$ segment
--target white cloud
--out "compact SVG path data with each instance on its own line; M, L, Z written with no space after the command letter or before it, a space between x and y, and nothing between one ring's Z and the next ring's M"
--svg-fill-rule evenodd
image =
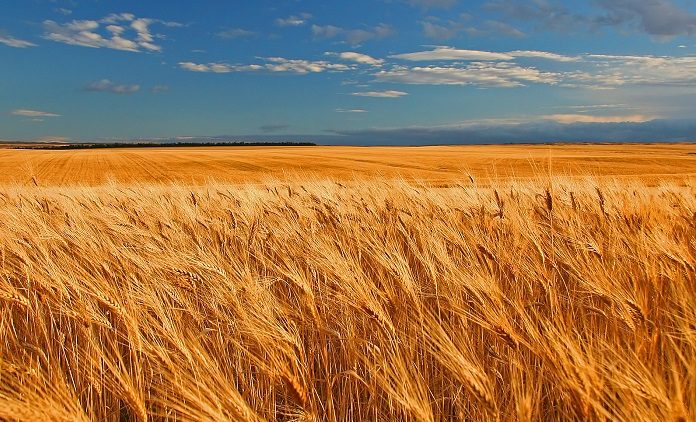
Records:
M336 58L344 63L322 60L289 59L281 57L262 58L263 63L241 64L181 62L180 67L185 70L197 72L225 73L236 72L282 72L300 74L328 72L346 72L361 69L361 65L371 66L382 69L374 74L377 81L395 83L437 85L467 85L481 87L519 87L534 84L556 85L562 87L601 90L634 85L696 87L696 56L602 55L598 54L566 55L552 52L532 50L519 50L504 52L459 49L441 46L424 51L393 55L388 57L407 61L432 62L417 66L392 63L356 51L328 52L324 55ZM548 62L558 63L550 68Z
M583 72L578 72L569 75L570 83L581 83L594 80L600 87L615 87L623 85L683 86L696 86L696 56L645 56L597 55L586 55L586 60L592 63L595 67Z
M555 84L559 81L559 75L551 72L544 72L532 67L522 67L513 63L479 62L474 62L466 66L460 67L455 66L447 67L430 66L422 67L396 67L376 73L375 75L379 81L413 84L444 85L470 85L490 87L516 87L523 86L528 83Z
M339 113L368 113L368 111L364 109L349 109L339 108L335 110L335 111Z
M518 57L544 59L562 62L569 62L581 60L577 57L567 56L549 52L539 51L526 51L520 50L508 52L494 52L475 50L456 49L451 47L439 46L432 50L392 55L391 58L413 61L455 61L459 60L466 61L478 61L482 60L489 61L511 61Z
M121 13L119 14L111 14L100 20L75 20L62 24L49 20L44 21L44 38L54 41L67 44L93 48L107 48L134 52L145 51L158 52L163 48L155 43L156 36L151 32L151 26L155 23L170 27L183 26L175 22L168 22L146 18L138 18L134 15L129 13Z
M102 80L93 82L87 85L85 88L86 91L97 92L107 92L111 93L124 95L136 93L141 89L140 85L134 84L118 84L108 79L104 79Z
M325 53L328 55L332 55L337 56L343 60L350 61L357 63L362 64L373 66L381 66L385 61L381 59L377 59L365 54L354 52L343 52L341 53Z
M377 91L355 92L350 95L363 97L384 98L397 98L409 95L409 94L405 92L392 90L386 91Z
M279 57L274 57L265 59L271 63L266 64L267 69L274 72L290 72L302 74L309 73L317 73L327 71L346 71L351 69L351 67L343 64L337 64L323 61L292 60Z
M535 58L563 62L573 62L580 61L582 57L574 56L570 56L562 55L554 53L541 51L528 51L519 50L508 52L507 54L514 57Z
M36 47L36 44L25 40L15 38L11 36L4 36L0 35L0 44L3 44L7 46L15 48L19 48Z
M430 61L477 60L509 61L515 58L509 54L474 50L464 50L441 46L429 51L425 51L409 53L399 54L388 56L391 58L413 61Z
M55 113L48 112L28 109L16 109L10 113L15 116L27 117L32 118L60 117L60 115Z
M182 69L195 72L221 73L242 72L257 72L261 71L276 72L285 72L299 74L303 74L327 72L341 72L353 69L353 67L343 64L332 63L327 61L312 61L306 60L288 59L280 57L263 58L267 62L263 64L255 64L233 65L222 63L211 63L203 64L191 62L180 62L179 64Z
M655 119L655 116L651 116L639 114L629 115L598 115L576 114L556 114L552 115L543 116L543 119L565 124L582 123L629 123L627 122L640 123L647 122Z
M283 27L294 26L302 26L306 24L308 20L312 18L312 15L308 13L302 13L299 15L294 15L284 18L279 18L275 20L276 25Z
M199 64L191 62L180 62L179 64L180 68L181 68L188 71L197 72L211 72L211 65L214 63L208 64Z

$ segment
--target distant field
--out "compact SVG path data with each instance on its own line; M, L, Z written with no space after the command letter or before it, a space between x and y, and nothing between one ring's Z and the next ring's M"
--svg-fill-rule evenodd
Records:
M446 184L472 176L479 179L540 176L551 171L556 175L633 176L649 181L660 179L676 179L696 175L696 145L686 144L654 145L547 145L396 147L219 147L85 150L26 150L0 149L0 184L38 184L44 186L99 185L113 181L124 183L180 183L198 185L211 181L227 183L256 182L288 177L309 179L320 177L341 180L379 176L383 178L411 178Z

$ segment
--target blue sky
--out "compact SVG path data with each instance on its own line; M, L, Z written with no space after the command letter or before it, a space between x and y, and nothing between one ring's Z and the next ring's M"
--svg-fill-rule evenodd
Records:
M691 0L590 0L586 1L448 0L258 1L209 1L5 0L0 18L0 140L72 139L77 140L165 138L231 135L264 138L300 138L332 143L426 143L576 140L669 140L696 139L696 126L692 122L696 101L696 3Z

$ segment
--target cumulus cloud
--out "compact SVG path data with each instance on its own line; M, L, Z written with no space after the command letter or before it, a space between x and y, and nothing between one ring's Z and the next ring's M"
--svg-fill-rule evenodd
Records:
M327 55L336 56L343 60L372 66L380 66L386 62L382 59L377 59L365 54L360 53L356 52L350 52L332 53L324 53Z
M389 90L385 91L377 91L355 92L350 95L363 97L382 98L397 98L409 95L408 93L402 91Z
M12 115L17 116L32 118L39 118L37 119L52 117L60 117L60 114L43 111L28 109L16 109L11 112Z
M7 46L15 48L19 48L36 47L36 44L31 42L13 37L8 35L4 35L0 34L0 44L3 44Z
M121 13L119 14L111 14L100 20L74 20L63 24L50 20L44 21L44 38L57 42L91 48L106 48L134 52L146 51L155 52L160 52L163 48L155 43L156 36L151 32L151 25L160 24L170 27L182 26L175 22L167 22L154 19L139 18L130 13Z
M285 72L299 74L317 73L326 72L343 72L353 68L348 65L323 61L316 61L292 59L288 59L280 57L270 57L262 59L266 62L262 64L252 64L234 65L223 63L208 63L180 62L179 65L182 69L193 72L214 73L253 72L265 71L270 72Z
M367 41L383 39L394 35L396 32L392 26L385 24L380 24L371 28L363 29L346 29L331 25L322 26L316 25L312 25L312 32L315 38L322 38L326 39L341 38L347 43L354 47Z
M338 64L325 61L313 61L292 59L288 59L280 57L273 57L264 59L270 62L265 65L265 68L273 72L289 72L301 74L312 73L318 73L326 71L346 71L352 68L351 67L343 64Z
M279 18L275 20L276 25L283 27L302 26L306 24L312 17L312 15L308 13L302 13L298 15L292 15L288 17L284 18Z
M108 79L104 79L102 80L96 81L86 85L84 89L91 92L105 92L117 94L124 95L132 94L140 91L140 85L134 84L118 84Z

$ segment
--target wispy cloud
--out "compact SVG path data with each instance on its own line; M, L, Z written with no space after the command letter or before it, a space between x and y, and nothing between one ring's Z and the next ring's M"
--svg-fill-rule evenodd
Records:
M552 72L544 72L532 67L524 67L508 62L475 62L465 66L434 66L406 67L400 66L378 72L374 75L380 81L410 84L431 85L469 85L510 88L523 86L530 83L549 84L555 84L559 82L559 75Z
M627 104L590 104L586 105L580 105L560 106L556 108L563 109L572 110L576 113L581 113L594 112L600 110L615 110L619 109L624 110L632 110L636 109L636 108Z
M0 35L0 44L3 44L7 46L15 48L19 48L36 47L36 44L25 40L20 39L7 35Z
M543 119L565 124L578 123L615 123L638 122L646 122L654 119L657 117L639 114L627 115L599 115L577 114L554 114L552 115L543 116Z
M448 9L451 8L457 4L458 0L405 0L405 2L413 6L427 9L434 8Z
M540 51L532 50L534 51L524 50L519 50L506 53L506 54L515 57L542 59L561 62L576 62L582 60L582 58L578 56L571 56L563 55L555 53Z
M62 115L54 113L43 111L28 109L16 109L11 112L12 115L30 118L42 118L59 117Z
M339 113L368 113L368 111L364 109L353 109L337 108L335 111Z
M157 85L152 88L151 92L155 94L159 94L168 92L170 89L170 87L166 85Z
M582 58L592 66L587 69L566 74L567 86L592 85L598 88L610 88L628 85L668 86L696 86L696 56L637 56L603 55L591 54Z
M433 63L426 66L411 67L402 65L388 67L374 75L381 81L414 84L469 85L508 87L524 86L530 83L550 84L573 88L610 89L628 85L669 86L696 86L696 56L604 55L600 54L566 55L546 51L520 50L501 52L456 49L451 47L440 46L430 50L391 55L392 59ZM545 70L544 61L564 63L564 69ZM441 62L462 62L443 66ZM527 65L524 61L534 61L534 66Z
M308 13L302 13L298 15L292 15L285 18L279 18L275 20L276 25L283 27L302 26L306 24L312 17L312 15Z
M508 52L495 52L476 50L457 49L452 47L440 46L430 50L399 54L388 56L391 58L412 61L478 61L482 60L489 61L511 61L518 57L527 58L531 58L544 59L563 62L569 62L581 60L579 57L568 56L549 52L520 50Z
M262 59L266 62L259 64L243 64L209 63L180 62L179 67L185 70L194 72L213 73L252 72L258 72L262 71L273 72L285 72L304 75L303 74L329 72L341 72L353 69L349 65L324 61L315 61L295 59L290 59L279 57L271 57Z
M614 27L622 29L638 30L658 38L666 39L680 35L691 35L696 33L696 14L682 7L672 0L598 0L593 3L600 9L594 12L582 13L573 12L558 1L490 0L484 5L488 10L500 13L508 19L535 22L540 28L564 32L580 28L593 29L604 27Z
M331 39L340 38L350 45L355 46L359 45L367 41L383 39L394 35L396 32L391 25L384 24L380 24L371 28L361 29L347 29L331 25L322 26L316 25L312 25L312 33L315 38Z
M430 16L420 22L424 35L429 38L439 40L448 40L460 37L463 33L470 37L493 36L500 36L518 38L524 38L526 34L509 23L489 19L482 22L473 19L471 15L465 13L459 15L457 18L444 20L438 17Z
M130 13L122 13L118 14L111 14L100 20L75 20L62 24L49 20L44 21L44 38L66 44L94 48L106 48L134 52L145 51L158 52L163 48L155 43L155 36L151 31L151 25L156 24L161 24L168 27L178 27L184 25L174 22L168 22L155 19L139 18Z
M84 89L91 92L105 92L123 95L127 95L135 93L140 91L140 85L134 84L119 84L107 79L102 80L96 81L86 85Z
M258 35L256 32L240 28L231 28L223 30L217 33L217 37L223 39L232 40L237 39L252 38Z
M363 97L384 98L397 98L409 95L408 93L402 91L390 90L385 91L377 91L355 92L350 95Z

